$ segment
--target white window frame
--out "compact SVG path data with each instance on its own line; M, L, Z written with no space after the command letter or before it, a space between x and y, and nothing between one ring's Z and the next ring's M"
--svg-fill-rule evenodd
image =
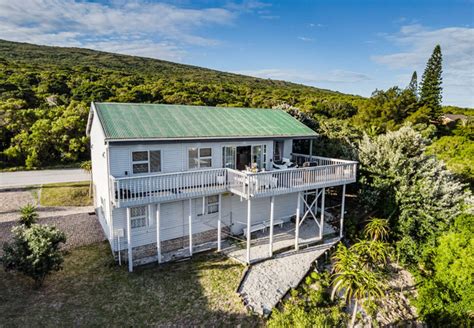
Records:
M188 165L188 169L190 170L205 169L211 169L213 166L213 149L210 145L209 147L189 147L187 153ZM197 167L193 167L192 169L190 166L190 158L189 154L191 150L197 150ZM210 156L201 156L201 149L210 149ZM204 160L208 160L206 159L210 160L210 166L208 167L201 167L201 161Z
M202 205L202 207L204 211L204 213L197 213L197 217L205 216L208 215L215 214L219 212L219 199L218 195L213 195L215 196L207 196L203 197L204 199L204 207L201 199L198 204L196 201L196 207L197 205L200 209ZM211 197L217 197L216 201L214 202L209 202L209 198ZM216 210L214 211L210 211L210 207L213 207L216 206Z
M207 196L206 199L206 214L214 214L219 212L219 196L217 195L213 195L215 196ZM214 202L210 202L210 198L212 197L216 197L216 201ZM215 206L216 208L216 210L214 211L210 211L210 208Z
M131 164L130 163L131 171L132 175L139 175L154 174L162 172L162 150L160 149L151 149L149 150L131 150L130 154L130 158ZM159 152L160 154L160 167L158 171L155 171L151 172L151 152ZM133 169L134 164L147 164L148 167L147 172L138 173L134 173L134 167ZM133 153L137 153L138 152L146 152L147 154L147 160L139 161L134 161L133 158Z
M268 168L267 167L267 145L265 144L255 144L251 145L251 165L255 163L258 167L258 164L261 164L261 167L259 167L260 170ZM260 146L260 149L261 159L260 163L254 162L254 155L255 157L254 151L254 147L257 147Z
M137 207L132 207L131 206L130 211L131 229L134 231L145 229L146 229L149 227L150 223L148 210L148 206L135 206ZM139 215L133 216L133 214L132 213L134 208L145 208L144 215ZM133 227L133 220L144 219L145 223L145 225L136 227Z

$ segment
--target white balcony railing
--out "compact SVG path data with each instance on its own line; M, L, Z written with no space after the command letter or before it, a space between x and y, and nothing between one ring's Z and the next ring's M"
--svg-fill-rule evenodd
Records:
M176 200L186 198L204 196L227 191L227 168L202 170L160 174L145 176L127 177L117 178L111 177L111 181L113 186L112 197L115 201L116 207L127 206L137 204L143 204L155 202Z
M223 168L215 169L201 170L133 177L110 178L113 188L111 197L117 207L131 206L157 202L169 201L210 195L229 191L247 199L253 197L263 197L344 184L355 182L356 178L356 168L357 162L297 154L293 154L294 158L298 156L306 162L317 163L308 167L252 173Z

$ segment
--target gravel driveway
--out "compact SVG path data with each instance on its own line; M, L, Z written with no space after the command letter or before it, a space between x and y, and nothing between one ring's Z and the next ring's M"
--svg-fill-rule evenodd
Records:
M37 223L53 225L65 233L67 238L65 248L67 249L99 242L105 240L102 228L95 214L93 206L86 206L84 207L38 207L38 213L40 216ZM3 253L2 246L4 242L11 240L11 228L18 224L19 208L29 203L33 204L37 204L34 194L34 189L15 189L17 190L0 191L0 255Z

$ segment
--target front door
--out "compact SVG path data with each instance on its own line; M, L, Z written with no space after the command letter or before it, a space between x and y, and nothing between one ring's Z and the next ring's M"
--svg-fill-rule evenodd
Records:
M251 146L238 146L236 149L236 164L237 170L245 170L246 166L250 167L251 165Z

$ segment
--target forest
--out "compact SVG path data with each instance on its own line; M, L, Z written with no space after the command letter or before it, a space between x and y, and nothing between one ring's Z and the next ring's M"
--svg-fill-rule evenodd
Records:
M410 271L417 279L418 298L415 303L421 319L433 326L470 326L474 318L473 241L472 189L474 177L473 109L442 106L442 54L439 45L435 48L419 83L417 73L403 86L394 86L386 90L376 90L368 98L286 82L255 78L152 59L113 54L83 49L48 47L0 40L0 100L1 168L7 170L23 168L32 169L60 165L76 164L89 158L88 140L84 133L91 101L142 102L238 107L282 108L320 133L321 137L314 145L317 155L359 160L358 184L350 192L358 194L354 205L362 215L347 218L347 237L353 244L348 253L341 244L335 255L341 277L349 264L370 263L360 268L362 280L370 277L375 283L365 289L364 299L369 300L379 295L369 293L380 289L377 283L384 275L381 262L367 260L375 246L392 254L394 259ZM275 326L298 325L297 318L303 320L302 326L318 325L337 326L341 324L336 307L328 308L332 316L322 313L321 307L295 302L294 307L275 315L272 319ZM467 119L443 125L439 117L446 113L466 115ZM371 223L383 228L384 240L373 236ZM328 307L331 302L318 293L318 304ZM356 280L349 280L350 286L365 285ZM306 296L314 292L309 287ZM303 310L304 318L298 317Z

